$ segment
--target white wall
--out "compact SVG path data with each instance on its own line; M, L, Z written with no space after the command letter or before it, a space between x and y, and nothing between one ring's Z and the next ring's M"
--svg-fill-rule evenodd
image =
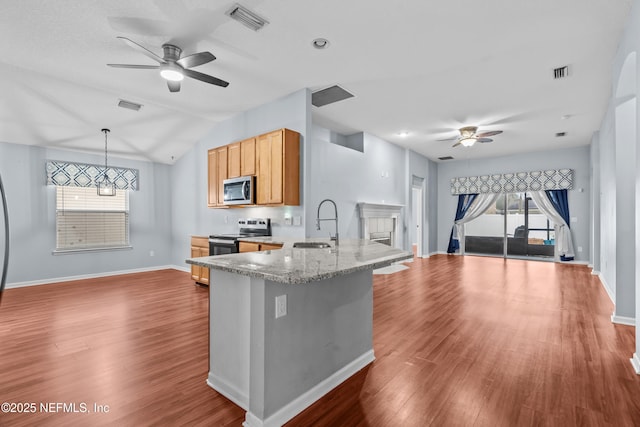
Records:
M578 220L571 223L574 247L576 251L575 261L589 262L590 222L590 211L589 207L590 199L590 150L588 146L575 148L536 152L518 155L472 160L446 162L438 164L438 239L437 243L438 251L446 252L457 203L457 196L452 196L450 192L450 180L455 177L472 176L489 174L565 168L570 168L574 170L574 189L568 191L569 204L571 217ZM582 248L582 252L578 252L578 247Z
M101 164L104 160L102 156L18 144L0 143L0 171L7 194L10 228L10 258L7 279L7 288L34 283L60 280L75 276L90 275L168 265L170 261L170 243L168 231L171 223L171 195L165 191L169 184L169 166L110 157L110 165L140 169L140 191L130 191L130 242L134 249L52 255L56 243L55 218L55 186L46 186L45 160L56 160L96 164ZM154 251L154 256L150 257L150 251Z

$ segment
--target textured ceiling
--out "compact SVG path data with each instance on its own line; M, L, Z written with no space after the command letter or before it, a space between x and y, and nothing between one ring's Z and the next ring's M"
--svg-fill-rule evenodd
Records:
M110 127L109 145L111 154L166 163L173 163L215 124L238 113L306 87L315 90L338 84L356 96L341 102L313 109L314 121L344 134L364 131L409 148L432 159L449 155L459 159L586 145L602 120L611 91L611 65L631 4L631 0L541 0L529 2L506 0L478 0L375 2L364 0L310 2L297 0L247 0L240 3L265 17L270 23L259 32L252 31L224 14L235 2L147 0L74 1L24 0L3 3L0 7L0 65L2 98L0 102L0 141L96 152L103 150L102 127ZM109 68L106 63L152 64L151 60L118 40L117 36L127 37L162 56L161 44L168 42L181 46L184 55L210 50L218 59L195 69L231 82L226 89L185 78L180 93L170 93L157 71ZM504 130L491 144L451 148L452 143L437 140L457 136L456 128L472 124L483 130ZM119 98L144 104L139 113L116 107ZM554 81L552 69L568 64L569 78ZM331 41L327 50L315 50L310 43L319 36ZM564 138L555 138L556 132L567 132Z

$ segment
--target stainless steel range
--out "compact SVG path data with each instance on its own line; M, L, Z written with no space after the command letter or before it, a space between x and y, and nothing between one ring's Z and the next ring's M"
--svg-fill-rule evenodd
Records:
M271 236L271 222L269 218L247 218L238 220L238 233L234 234L209 235L209 256L230 254L239 252L239 243L238 239L244 237L256 237Z

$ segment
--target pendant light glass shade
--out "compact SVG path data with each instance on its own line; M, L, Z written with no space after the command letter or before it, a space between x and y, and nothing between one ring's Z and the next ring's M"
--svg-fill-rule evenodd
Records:
M116 189L115 182L112 182L108 177L107 170L108 172L107 153L107 136L110 130L105 128L101 130L105 135L105 161L104 174L102 178L97 180L97 194L100 196L116 196Z

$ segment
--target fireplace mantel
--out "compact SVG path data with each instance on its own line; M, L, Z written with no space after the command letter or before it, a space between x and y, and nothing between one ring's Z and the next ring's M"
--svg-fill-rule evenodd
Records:
M400 215L405 205L385 204L378 204L361 202L357 204L360 212L360 218L383 217L394 217Z

